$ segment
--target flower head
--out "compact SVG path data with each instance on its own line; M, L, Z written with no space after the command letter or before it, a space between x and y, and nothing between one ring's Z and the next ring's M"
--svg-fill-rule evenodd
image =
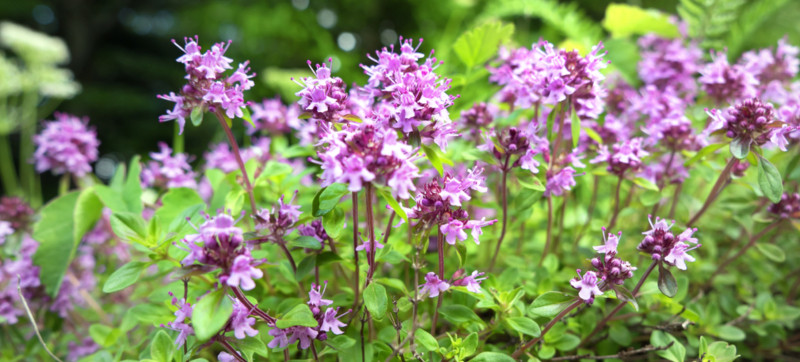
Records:
M39 134L35 135L33 140L36 147L33 157L38 172L44 172L49 170L56 174L68 173L81 178L92 171L91 163L97 160L99 143L94 129L88 127L88 118L80 118L64 113L56 112L54 121L48 121L44 123L44 128Z
M608 233L606 236L606 230L604 226L602 229L603 231L604 245L598 246L593 247L596 252L603 254L607 254L612 253L616 254L619 241L620 236L621 238L622 232L619 230L618 234Z
M674 225L674 221L670 223L663 219L656 217L654 224L650 219L651 230L644 232L645 237L642 242L638 245L637 249L646 253L651 254L653 260L662 260L669 265L674 265L683 270L686 268L685 261L694 261L694 258L685 253L701 246L693 235L697 229L688 228L676 237L670 230ZM695 244L694 247L689 248L687 243Z
M160 142L159 145L160 152L154 152L150 153L151 160L143 168L141 174L141 181L143 186L148 187L176 188L180 187L197 188L196 175L189 163L190 157L184 153L180 153L172 154L172 150L166 143Z
M425 283L419 286L421 295L427 294L431 298L437 297L441 293L449 289L450 285L446 282L442 280L433 272L428 272L425 277Z
M579 297L584 300L588 304L592 304L595 296L601 295L604 293L597 287L598 279L596 273L593 271L588 271L581 277L581 269L577 270L578 277L574 278L570 280L570 285L574 288L579 290Z
M233 308L234 306L233 312L231 316L230 327L234 332L234 336L238 339L244 339L248 336L253 337L257 335L258 331L253 328L256 321L254 317L249 317L251 311L237 299L234 299Z
M715 109L705 111L710 116L711 121L706 130L707 133L723 130L728 138L736 140L741 143L748 145L754 144L763 145L768 142L776 145L783 150L786 150L787 141L785 137L792 131L793 127L783 127L785 124L776 118L776 112L772 103L764 102L757 98L749 98L741 101L723 111Z
M454 281L453 282L453 286L465 286L468 291L475 293L481 293L480 283L487 278L486 277L482 277L485 273L474 270L471 275L462 276L463 272L463 269L459 269L453 276Z
M612 173L621 176L628 170L638 171L642 164L642 158L650 154L644 148L642 138L634 138L629 140L624 141L614 144L610 151L606 145L602 145L598 151L598 156L590 161L590 163L597 163L604 162L608 163L607 170Z

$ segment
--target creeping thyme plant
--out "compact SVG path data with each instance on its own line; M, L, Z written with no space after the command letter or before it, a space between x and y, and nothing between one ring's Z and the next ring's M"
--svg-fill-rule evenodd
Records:
M360 58L361 78L343 79L336 58L310 59L304 74L291 79L293 96L254 99L252 90L265 86L255 71L268 66L257 59L234 59L232 49L255 39L218 42L194 35L172 41L176 61L185 78L167 79L173 90L151 97L164 114L146 127L174 127L174 137L149 146L152 151L119 164L107 183L93 173L102 138L95 125L112 121L61 112L54 105L80 91L62 65L68 60L65 43L10 23L0 23L0 98L0 161L3 190L0 209L0 353L3 360L289 361L512 361L626 359L728 361L736 359L793 360L800 356L798 245L800 241L800 63L798 45L785 36L764 49L727 48L687 3L681 6L681 18L628 5L609 5L601 27L553 2L542 1L564 22L581 22L583 29L533 41L508 21L483 19L452 41L403 37ZM203 154L184 151L198 126L210 123L220 136ZM60 180L55 198L43 200L38 173ZM546 22L558 21L541 10Z

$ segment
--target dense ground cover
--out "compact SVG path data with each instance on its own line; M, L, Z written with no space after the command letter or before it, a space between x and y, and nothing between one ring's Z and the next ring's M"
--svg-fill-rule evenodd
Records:
M574 25L563 42L518 43L514 24L487 17L456 38L445 51L430 49L429 40L402 38L361 58L362 79L348 79L332 58L308 60L309 71L293 79L293 97L250 98L260 84L249 60L231 58L229 51L250 40L216 42L195 36L174 40L174 56L185 77L171 92L152 96L166 111L148 127L173 127L174 137L153 146L153 151L117 165L98 162L100 136L89 117L51 111L53 101L74 96L80 89L62 65L69 57L64 42L9 22L0 23L2 91L4 96L0 163L4 194L0 206L0 330L3 359L124 360L466 360L479 361L662 358L670 361L797 358L800 277L796 265L800 226L800 95L798 47L787 38L775 39L774 46L735 53L745 41L720 35L718 20L702 22L707 10L688 0L679 8L681 18L628 5L608 5L602 27L552 4L562 22ZM211 123L221 137L202 154L185 153L194 131ZM57 196L44 200L38 173L58 176ZM751 32L746 18L738 25L725 24L734 33ZM101 167L113 169L107 182L96 175Z

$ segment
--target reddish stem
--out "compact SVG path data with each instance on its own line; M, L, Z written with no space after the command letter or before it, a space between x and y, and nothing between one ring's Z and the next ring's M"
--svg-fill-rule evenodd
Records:
M257 209L253 192L253 188L250 182L238 145L234 136L223 115L222 115L218 109L214 114L215 114L225 132L233 151L234 156L242 174L245 184L245 189L248 194L250 202L252 215L257 215Z

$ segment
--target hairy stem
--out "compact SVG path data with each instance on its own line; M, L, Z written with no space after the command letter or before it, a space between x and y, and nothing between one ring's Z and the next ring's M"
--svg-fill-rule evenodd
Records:
M544 338L545 334L560 320L574 309L584 303L584 301L580 299L576 299L575 301L562 311L547 324L541 332L540 336L535 338L516 350L512 355L512 359L518 360L521 356L524 351L532 346Z
M715 183L705 202L701 208L698 212L687 224L688 227L692 227L707 210L708 208L715 200L728 180L736 159L732 157L728 162Z
M245 189L248 194L250 202L251 210L253 216L257 215L257 208L253 192L253 188L248 175L236 140L224 117L219 110L214 113L219 121L225 133L232 148L234 156L242 174L245 185Z
M490 263L489 270L491 272L495 266L496 260L500 250L504 237L506 233L508 212L507 193L507 183L508 169L507 171L510 156L506 155L505 165L502 171L501 196L502 208L502 225L501 234L496 245L495 251L492 258Z

